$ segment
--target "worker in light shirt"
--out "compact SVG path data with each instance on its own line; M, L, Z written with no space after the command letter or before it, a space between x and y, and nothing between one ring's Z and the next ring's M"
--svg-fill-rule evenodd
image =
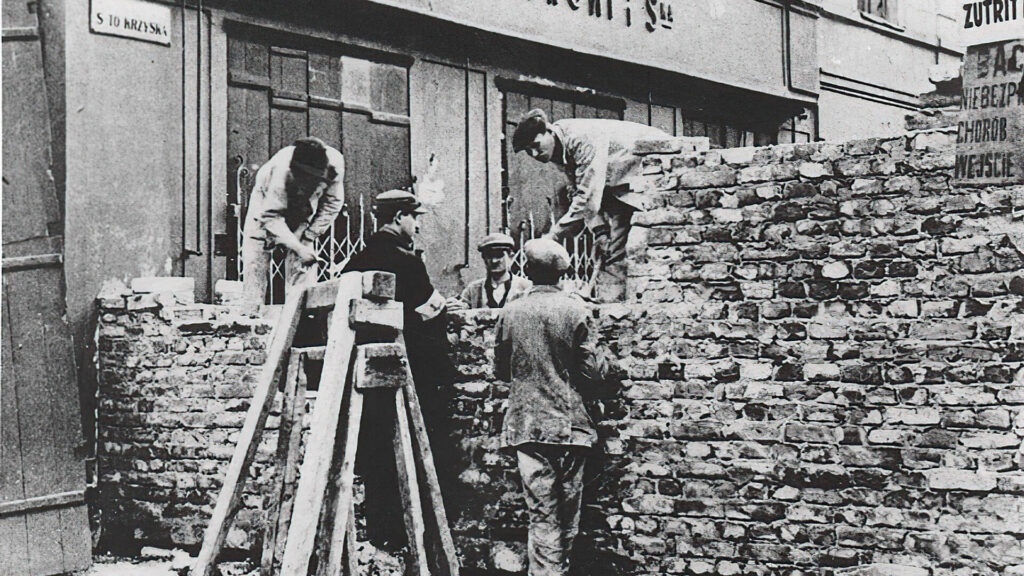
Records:
M317 138L307 137L298 140L274 154L256 173L254 187L250 196L243 232L241 254L243 261L243 286L246 299L256 304L264 304L269 278L269 269L273 250L278 246L286 247L285 267L286 293L295 287L315 283L317 279L317 258L313 241L327 230L340 212L344 202L344 158L340 152Z
M646 209L641 186L643 157L634 153L636 143L641 141L670 140L672 136L654 127L627 121L603 119L564 119L550 123L542 109L532 109L521 118L514 131L512 144L515 152L525 151L530 157L542 163L552 162L562 168L570 181L569 190L571 201L567 211L551 228L545 237L559 242L580 230L584 223L594 233L596 248L595 296L601 301L617 301L624 295L625 281L624 263L626 242L633 212Z

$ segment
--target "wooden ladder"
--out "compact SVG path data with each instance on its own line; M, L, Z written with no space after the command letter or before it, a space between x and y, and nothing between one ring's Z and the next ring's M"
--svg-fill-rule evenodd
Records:
M408 544L408 573L414 576L458 576L460 568L447 520L425 424L406 356L402 330L403 306L394 300L395 275L382 272L354 272L289 294L271 338L266 361L191 576L210 576L243 492L245 480L263 434L265 422L278 392L283 396L276 460L277 472L267 516L261 571L262 576L305 576L318 541L324 544L316 576L356 575L353 480L365 389L393 391L395 415L394 448ZM291 346L304 312L325 309L331 313L325 346L298 348ZM306 384L303 362L323 359L323 368L304 453L299 455ZM428 554L423 498L429 502L433 543ZM298 481L293 498L287 498L297 475Z

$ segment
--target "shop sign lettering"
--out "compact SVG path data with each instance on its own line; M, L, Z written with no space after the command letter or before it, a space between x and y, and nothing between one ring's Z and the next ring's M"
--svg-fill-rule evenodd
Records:
M90 29L95 33L124 37L167 45L171 45L171 26L172 16L170 7L138 0L91 0Z
M649 32L653 32L659 29L673 29L674 21L672 3L668 0L541 0L548 6L554 7L563 6L569 10L562 13L567 18L574 12L587 17L621 21L624 27L642 26Z

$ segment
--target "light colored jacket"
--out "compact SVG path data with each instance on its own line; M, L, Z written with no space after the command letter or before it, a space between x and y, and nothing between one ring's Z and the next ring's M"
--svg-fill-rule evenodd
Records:
M332 180L321 184L308 197L301 195L289 174L294 146L287 146L276 153L257 171L254 185L249 201L244 230L245 237L275 241L289 231L293 232L305 223L304 240L312 240L324 233L335 219L344 204L344 159L342 153L329 146L325 147Z
M563 154L561 158L552 158L554 162L562 166L571 183L570 192L571 202L567 211L552 228L552 233L559 239L576 223L582 220L592 229L603 222L599 213L605 190L614 189L618 197L635 187L642 174L642 157L633 153L635 142L642 140L654 140L671 139L670 135L654 127L626 121L603 119L566 119L553 122L552 130L562 144Z
M472 281L462 292L459 299L463 302L470 308L485 308L489 307L486 288L487 277ZM508 293L504 300L506 305L526 294L528 290L532 287L532 281L517 275L511 275L511 283L508 289Z
M526 295L506 305L499 314L496 331L495 371L499 379L512 382L501 438L501 447L512 447L527 443L592 446L596 440L596 431L583 403L582 388L599 382L607 376L606 358L597 352L596 338L589 324L589 312L585 304L554 286L539 285L533 287Z

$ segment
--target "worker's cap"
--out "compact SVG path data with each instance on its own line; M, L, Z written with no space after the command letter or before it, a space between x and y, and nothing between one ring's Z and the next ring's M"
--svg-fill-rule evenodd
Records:
M569 268L570 264L569 256L565 248L560 244L553 240L544 238L527 241L524 246L524 252L529 266L547 269L556 272L564 272Z
M543 110L535 108L528 111L520 118L513 134L512 143L514 152L517 153L527 148L533 142L537 135L543 133L547 128L548 120L546 114Z
M375 212L396 212L400 211L408 213L422 214L427 212L415 195L408 191L395 189L383 192L376 196L373 201L373 208Z
M329 166L325 143L316 137L305 137L297 140L293 143L294 149L290 164L290 169L324 180L329 180Z
M484 237L478 245L478 249L481 253L500 250L512 250L514 247L514 241L512 237L503 233L493 233Z

